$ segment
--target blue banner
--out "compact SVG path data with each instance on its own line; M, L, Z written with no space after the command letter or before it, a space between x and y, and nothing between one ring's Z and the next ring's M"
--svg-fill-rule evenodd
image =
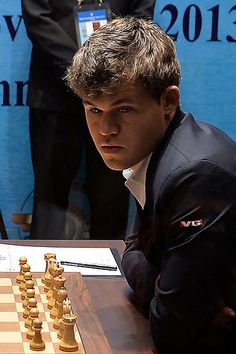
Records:
M156 0L154 17L154 21L175 40L178 58L180 59L182 70L181 95L181 105L183 110L192 112L197 119L206 121L222 129L235 140L236 138L236 102L235 97L236 67L236 4L235 0L196 0L192 1L184 0L172 0L168 1L162 0Z
M20 0L10 0L5 2L1 1L0 8L0 48L1 52L0 63L0 206L7 229L8 237L13 239L25 237L25 233L21 231L19 227L12 222L12 214L17 213L31 213L32 205L33 176L32 171L29 140L28 111L26 104L27 85L31 48L31 44L27 37L25 28L21 14L21 4Z

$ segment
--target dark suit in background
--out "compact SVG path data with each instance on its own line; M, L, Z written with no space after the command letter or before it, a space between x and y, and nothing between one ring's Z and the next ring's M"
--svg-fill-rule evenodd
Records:
M88 133L85 123L83 106L80 99L71 92L62 79L66 68L78 48L73 13L73 8L77 4L77 0L22 0L22 12L28 35L33 45L29 78L29 84L27 104L30 108L30 133L33 169L34 169L35 181L33 216L31 237L40 239L47 238L65 238L64 213L68 205L68 197L72 181L75 176L80 164L83 141L86 141L87 175L87 188L91 211L91 226L90 237L94 239L118 239L124 237L127 221L129 199L128 192L124 186L122 174L118 172L110 171L105 165L93 145ZM131 15L139 17L153 17L154 0L138 0L134 1L120 0L110 0L111 11L116 15Z

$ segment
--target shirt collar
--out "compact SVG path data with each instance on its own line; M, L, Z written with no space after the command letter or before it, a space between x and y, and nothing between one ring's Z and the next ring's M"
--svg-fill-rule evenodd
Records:
M125 170L123 170L123 176L124 176L126 180L125 184L126 186L137 200L143 209L146 201L146 185L145 187L146 179L146 175L149 162L152 155L152 153L149 155L137 164L132 167Z

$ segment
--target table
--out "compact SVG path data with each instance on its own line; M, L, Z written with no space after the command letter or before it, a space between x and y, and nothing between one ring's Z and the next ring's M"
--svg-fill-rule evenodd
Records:
M125 277L86 277L85 280L97 313L113 354L151 354L155 353L154 346L151 336L148 321L142 314L138 312L128 299L130 290ZM81 248L96 247L109 247L117 250L121 256L124 249L124 241L78 240L13 240L1 241L1 243L7 244L35 246L58 247L77 247Z

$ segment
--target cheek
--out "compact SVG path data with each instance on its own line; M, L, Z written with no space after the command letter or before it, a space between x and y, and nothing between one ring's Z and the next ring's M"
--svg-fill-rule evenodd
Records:
M91 120L87 118L86 119L87 124L90 134L93 136L95 133L95 128L94 124L92 124Z
M91 136L94 143L96 147L98 146L99 142L99 134L95 126L93 125L95 124L91 124L90 122L90 125L87 121L88 125L88 127L90 135Z
M146 125L142 127L142 128L139 132L139 142L137 143L139 146L139 150L141 149L144 151L149 153L150 152L154 150L155 148L159 143L162 138L162 130L160 130L160 127L154 124L149 124L151 125Z

